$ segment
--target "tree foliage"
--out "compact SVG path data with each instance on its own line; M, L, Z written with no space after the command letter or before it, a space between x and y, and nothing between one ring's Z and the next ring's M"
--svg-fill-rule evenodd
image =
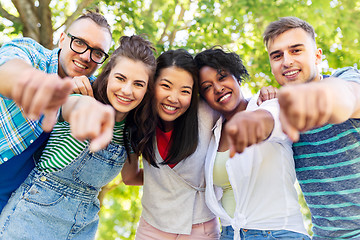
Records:
M99 229L97 233L97 240L109 240L116 239L120 240L130 239L134 239L136 229L141 213L141 196L142 194L141 187L133 186L126 186L122 183L120 175L105 187L105 192L106 194L103 199L100 214L100 220Z
M105 14L112 26L113 31L114 47L118 44L118 40L122 35L141 34L153 42L157 50L157 54L169 49L184 48L195 54L204 49L216 45L220 45L229 50L237 52L243 59L251 75L251 80L245 83L252 92L256 92L262 85L276 85L269 66L267 53L262 40L262 34L266 26L272 21L284 16L296 16L305 20L314 26L317 36L317 46L323 49L323 73L329 73L335 69L346 66L356 66L360 64L359 30L360 22L360 0L245 0L239 1L215 0L64 0L0 0L0 45L4 42L5 37L26 36L31 37L49 48L53 47L59 32L64 30L85 8L90 9L97 7ZM100 197L103 204L100 216L101 222L97 239L133 239L135 229L141 210L140 198L142 189L138 187L127 187L121 184L121 179L117 178L109 185L105 187ZM305 213L309 219L308 209L304 208ZM301 201L304 205L303 197Z

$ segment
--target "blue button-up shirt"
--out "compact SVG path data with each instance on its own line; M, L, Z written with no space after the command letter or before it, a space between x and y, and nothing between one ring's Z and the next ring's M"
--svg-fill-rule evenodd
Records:
M0 165L11 158L20 154L32 143L36 140L43 131L41 127L41 123L42 119L35 121L29 120L24 114L21 108L16 105L13 100L0 96L0 159ZM29 38L20 38L4 44L0 49L0 65L1 65L10 60L16 58L24 60L34 67L47 73L58 73L58 59L59 49L50 50L45 48L35 41Z

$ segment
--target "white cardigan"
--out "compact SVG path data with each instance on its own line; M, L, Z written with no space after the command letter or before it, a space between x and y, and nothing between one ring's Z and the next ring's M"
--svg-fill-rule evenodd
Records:
M192 229L192 225L209 221L216 217L208 208L205 202L205 159L208 146L212 136L211 128L219 117L211 108L201 101L199 107L198 113L199 119L199 143L197 149L192 155L178 163L173 169L166 165L159 164L157 169L144 161L144 179L142 203L143 209L142 216L149 224L158 229L165 232L177 234L190 234ZM157 163L163 162L156 145L155 150L155 155Z
M211 211L220 217L222 226L227 226L231 225L234 230L234 239L240 239L240 235L239 231L241 228L263 230L287 230L307 234L303 221L297 194L294 184L296 179L294 163L292 153L291 142L282 131L278 117L279 113L279 106L276 98L275 99L264 102L259 108L256 103L257 97L253 97L248 104L246 111L253 111L259 109L264 109L270 112L274 119L274 128L270 136L265 142L248 147L242 154L238 154L226 161L226 167L231 185L234 192L236 204L236 208L233 219L228 215L221 204L222 188L213 185L213 169L220 138L223 119L219 119L213 128L213 136L208 148L205 165L206 187L206 202Z

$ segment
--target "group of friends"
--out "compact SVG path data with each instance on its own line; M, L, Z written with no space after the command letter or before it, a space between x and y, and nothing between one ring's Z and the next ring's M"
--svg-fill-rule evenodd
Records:
M110 26L102 15L96 12L89 12L76 19L60 37L58 49L48 50L30 38L19 38L4 44L0 50L0 128L0 239L94 239L99 221L98 214L100 209L98 195L101 188L121 173L124 184L143 185L142 212L136 234L135 240L201 239L360 239L360 72L354 67L342 68L330 76L321 75L319 69L323 51L316 46L314 29L310 24L296 17L283 17L269 24L263 34L272 72L281 89L265 87L251 98L245 98L241 90L241 83L250 77L240 56L216 46L200 52L194 56L183 49L165 51L155 58L152 44L140 36L122 36L114 52L108 56L112 41ZM313 237L305 229L295 186L297 179L312 215ZM92 74L109 58L96 79ZM143 160L143 168L139 167L139 159Z

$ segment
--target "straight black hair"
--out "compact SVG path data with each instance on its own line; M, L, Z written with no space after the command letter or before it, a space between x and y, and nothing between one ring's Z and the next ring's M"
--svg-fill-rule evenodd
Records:
M183 49L179 49L175 50L170 50L163 53L157 58L157 65L155 73L155 84L161 72L164 69L172 67L176 67L184 70L191 74L193 81L193 88L190 105L186 112L175 120L173 132L170 140L171 144L168 155L162 164L175 164L185 159L195 152L198 145L199 136L198 127L198 115L197 115L199 99L198 90L198 70L191 54ZM158 167L155 160L154 154L155 138L155 133L154 136L147 144L147 149L143 153L143 157L153 166ZM158 118L158 126L161 126L161 119Z

